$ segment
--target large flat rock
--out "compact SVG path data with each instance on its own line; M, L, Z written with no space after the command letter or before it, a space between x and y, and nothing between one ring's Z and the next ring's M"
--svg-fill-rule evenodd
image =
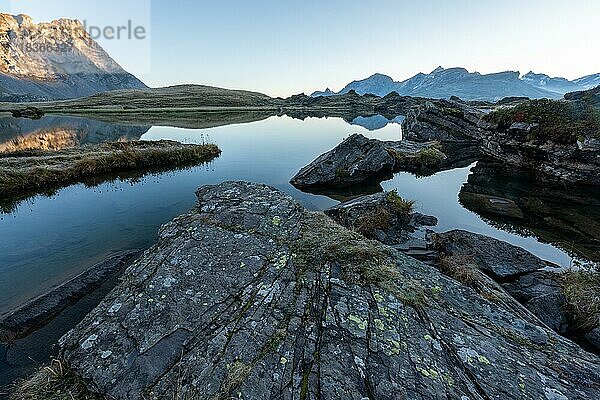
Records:
M122 399L196 398L201 399L537 399L597 399L600 388L600 359L538 323L525 309L517 313L440 274L437 270L337 225L321 213L308 212L290 198L268 186L231 182L201 188L198 192L199 206L162 227L157 243L126 271L124 280L82 323L61 340L63 360L85 381L89 388L109 398Z

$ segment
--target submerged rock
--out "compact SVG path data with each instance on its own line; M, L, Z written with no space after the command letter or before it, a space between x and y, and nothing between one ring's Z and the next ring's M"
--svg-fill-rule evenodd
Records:
M519 314L440 274L436 269L343 228L320 213L309 212L285 194L264 185L230 182L198 190L199 206L162 227L157 243L126 271L125 278L83 322L61 340L63 359L91 390L114 399L158 399L176 395L187 398L380 399L404 398L443 399L596 399L600 385L600 359L541 325L524 308Z

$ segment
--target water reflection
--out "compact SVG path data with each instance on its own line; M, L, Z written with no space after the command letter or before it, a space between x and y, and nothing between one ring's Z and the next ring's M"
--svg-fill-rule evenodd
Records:
M382 115L378 115L366 116L358 116L348 122L352 125L356 125L361 126L371 131L377 130L381 129L385 127L389 124L402 124L405 118L404 116L398 116L392 119L389 119Z
M150 129L150 126L138 125L113 124L89 119L65 116L46 116L37 120L8 117L0 118L0 152L11 152L31 149L50 150L57 150L74 147L85 144L91 144L112 141L137 140Z
M90 127L86 132L76 135L79 142L125 137L149 140L169 139L187 142L200 142L207 137L222 149L223 155L210 164L181 171L157 172L147 175L127 175L108 177L34 196L28 199L0 197L0 202L6 210L0 221L0 313L81 272L114 251L148 247L155 239L159 226L191 208L195 202L194 192L198 186L230 180L243 180L266 183L288 193L310 209L325 209L346 198L348 193L311 194L300 192L288 183L298 170L354 132L384 140L401 140L401 126L394 123L373 131L358 125L350 125L341 118L306 118L302 120L285 117L270 117L263 120L261 115L239 115L220 122L211 117L196 116L195 124L209 124L214 127L203 129L190 129L156 126L149 129L142 125L115 125L77 118L61 120L45 117L38 121L23 121L19 133L29 132L24 126L35 122L52 129L61 130L76 120L79 127ZM558 242L573 238L571 230L560 230L561 223L546 224L543 229L549 233L526 237L489 221L495 220L466 201L464 192L485 193L490 190L499 190L502 186L497 179L479 183L477 189L462 189L461 199L468 209L459 204L458 195L470 174L471 154L465 153L449 169L421 179L409 173L399 173L381 185L385 190L396 189L404 197L416 200L419 212L438 216L440 223L438 230L464 229L489 235L525 248L543 258L562 264L570 263L569 253ZM551 218L557 221L570 221L574 209L558 205L539 218L538 224ZM600 220L598 213L587 213L588 226L572 223L589 237L598 238L595 233L587 231ZM532 212L510 196L493 192L494 196L512 199L524 215ZM577 218L583 218L586 198L582 195L579 203L582 209ZM2 131L2 137L12 140L15 130ZM522 224L522 219L506 222L516 229ZM598 248L585 245L587 255ZM245 124L232 122L258 118ZM473 188L475 182L473 177L469 182ZM557 237L551 241L550 233Z
M459 196L460 202L464 207L477 213L492 225L502 230L526 237L532 236L545 243L550 243L581 258L599 262L600 258L600 192L595 188L572 185L559 185L539 182L527 171L502 165L489 161L480 161L471 171L467 182L462 188Z

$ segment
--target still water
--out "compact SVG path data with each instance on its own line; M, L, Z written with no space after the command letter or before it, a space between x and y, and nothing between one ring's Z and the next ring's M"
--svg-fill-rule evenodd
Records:
M170 139L189 143L214 142L222 149L222 155L210 163L186 170L149 175L137 180L107 182L94 187L75 185L61 189L49 197L40 195L16 203L0 215L0 313L12 308L83 271L112 252L135 248L144 249L153 243L159 226L191 208L195 202L194 191L200 186L230 180L242 180L267 183L291 195L310 209L321 210L336 204L337 200L324 196L303 193L287 183L298 170L322 153L334 147L348 135L354 133L385 140L400 140L402 135L399 123L377 124L380 129L351 125L339 118L308 118L302 121L285 117L269 117L261 121L203 129L186 129L158 126L127 130L121 126L114 132L102 127L104 136L111 140L120 139L120 135L147 140ZM407 173L400 173L382 185L386 190L395 189L405 198L416 200L417 211L440 218L436 230L463 229L492 236L522 247L545 259L567 266L572 258L557 246L543 243L534 235L527 237L489 222L460 204L457 196L470 173L472 166L442 172L422 179ZM87 128L77 130L78 142L93 141L94 133L84 129L99 129L93 121L84 121ZM62 132L61 120L41 120L53 132ZM46 135L44 140L51 142L53 137Z

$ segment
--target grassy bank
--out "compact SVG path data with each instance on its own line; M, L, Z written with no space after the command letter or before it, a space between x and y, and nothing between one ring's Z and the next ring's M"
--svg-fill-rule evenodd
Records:
M29 151L0 155L0 191L6 194L74 183L93 177L107 174L161 167L169 167L178 168L195 165L212 159L220 155L220 151L217 146L212 144L194 145L168 141L147 142L143 141L136 142L116 142L63 150L53 152Z

